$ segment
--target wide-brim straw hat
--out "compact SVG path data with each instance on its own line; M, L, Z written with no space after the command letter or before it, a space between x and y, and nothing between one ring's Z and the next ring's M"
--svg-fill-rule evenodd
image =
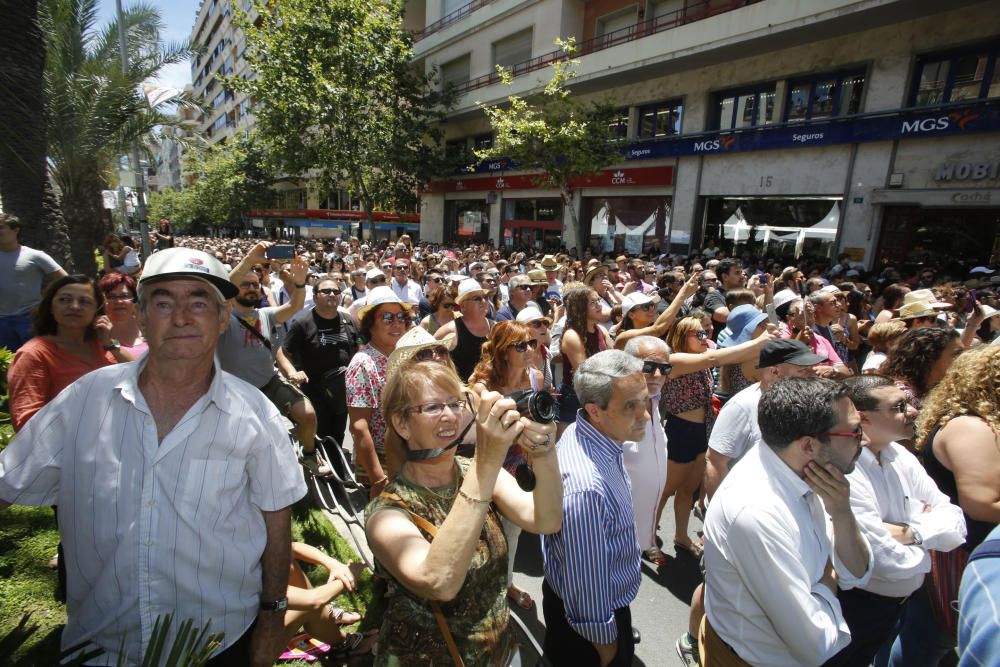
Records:
M385 376L387 381L406 362L413 358L419 351L427 348L440 346L450 351L454 349L457 339L454 333L448 335L441 339L437 339L422 327L417 326L410 329L399 338L395 347L388 357Z

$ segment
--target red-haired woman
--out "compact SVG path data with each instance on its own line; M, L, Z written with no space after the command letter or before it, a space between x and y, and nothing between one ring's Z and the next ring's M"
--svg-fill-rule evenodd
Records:
M111 322L111 338L119 343L122 349L136 359L147 351L148 346L138 325L136 281L129 275L117 272L112 272L104 275L98 283L98 288L104 297L106 313Z
M511 320L498 322L491 331L487 340L482 346L482 355L469 380L469 387L478 395L486 391L494 391L504 395L527 389L535 391L546 390L542 372L535 367L539 350L539 343L527 324ZM511 521L502 519L508 546L507 585L508 598L523 609L530 609L533 604L531 595L513 583L513 567L518 539L521 529ZM520 464L528 463L524 449L515 442L508 451L503 468L513 475Z

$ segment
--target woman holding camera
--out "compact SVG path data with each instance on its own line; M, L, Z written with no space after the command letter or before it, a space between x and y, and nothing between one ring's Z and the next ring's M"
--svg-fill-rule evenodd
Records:
M382 408L387 422L399 437L406 460L396 478L366 509L366 533L380 572L388 579L387 607L380 635L378 664L424 664L507 665L517 656L505 585L508 551L499 517L506 517L525 530L548 535L562 527L561 482L554 448L554 424L534 424L515 410L515 402L492 391L482 392L476 413L458 376L443 364L423 361L403 368L391 377L382 394ZM523 491L501 465L514 441L528 448L535 460L536 488L531 494ZM476 452L473 458L456 457L454 447L473 426L477 429Z
M545 386L543 374L532 365L539 346L528 325L515 321L502 321L497 324L482 347L482 356L469 380L469 387L479 396L486 391L495 391L505 395L526 390L533 392L550 389ZM514 523L504 518L503 525L508 547L507 588L508 597L523 609L531 609L533 602L531 596L513 583L513 566L516 554L516 548L521 529ZM528 463L526 451L515 443L508 451L502 467L513 476L518 467Z

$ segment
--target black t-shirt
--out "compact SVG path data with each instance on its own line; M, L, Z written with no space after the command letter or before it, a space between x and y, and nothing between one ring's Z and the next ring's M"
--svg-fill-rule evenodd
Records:
M305 372L310 379L310 383L320 381L324 374L331 370L346 368L358 347L358 332L349 317L340 315L332 319L326 319L319 316L313 308L296 316L290 323L282 348L290 357L296 368Z

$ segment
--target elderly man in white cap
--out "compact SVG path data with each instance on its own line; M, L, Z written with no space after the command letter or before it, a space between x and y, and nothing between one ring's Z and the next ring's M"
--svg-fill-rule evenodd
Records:
M468 380L480 358L482 344L486 341L493 324L487 317L488 310L487 291L476 280L469 278L459 283L456 301L463 315L441 327L435 332L435 337L440 340L450 335L456 335L456 344L451 354L460 378L464 381Z
M214 357L219 337L229 324L231 306L226 301L238 293L218 259L197 250L174 247L150 256L138 285L139 317L150 348L141 361L105 367L81 377L38 413L0 455L0 509L12 504L56 505L77 510L59 513L59 527L68 567L67 622L61 641L64 649L78 645L104 653L88 661L92 665L115 665L125 652L134 665L149 646L154 623L168 612L225 636L216 659L223 664L270 666L283 645L285 598L291 551L290 506L307 492L277 409L253 386L223 371Z

